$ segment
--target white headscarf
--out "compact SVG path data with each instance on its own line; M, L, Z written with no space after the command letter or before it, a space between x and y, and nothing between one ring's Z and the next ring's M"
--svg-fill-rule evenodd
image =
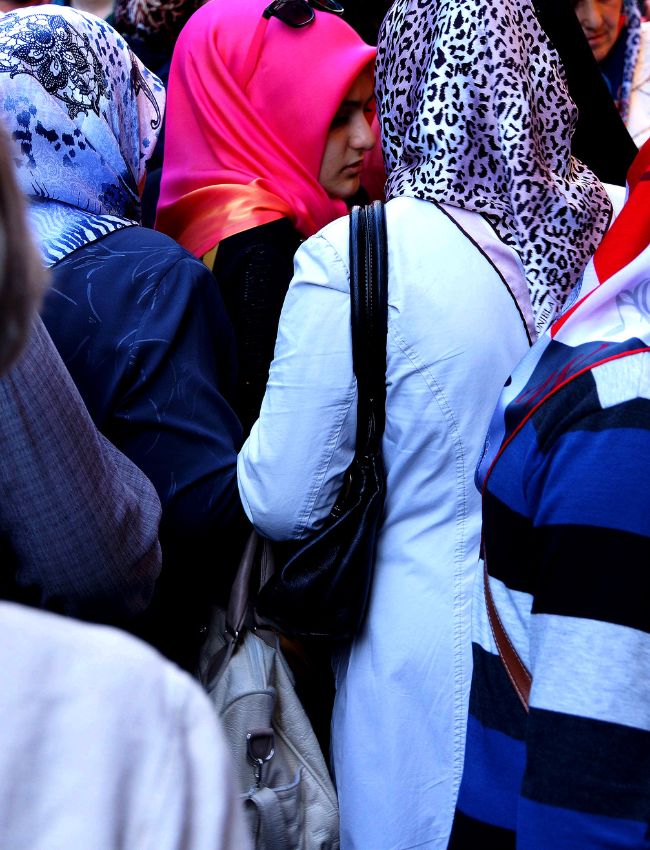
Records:
M525 271L537 332L543 330L561 309L571 289L605 233L611 217L611 205L602 184L588 168L571 156L570 144L577 113L568 91L561 62L536 19L530 0L397 0L383 24L377 54L377 99L387 173L386 198L405 195L481 212L503 240L518 252Z

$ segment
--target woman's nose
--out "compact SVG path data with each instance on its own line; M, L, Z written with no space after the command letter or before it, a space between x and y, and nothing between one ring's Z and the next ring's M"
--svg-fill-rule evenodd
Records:
M598 0L581 0L576 9L576 13L582 27L591 31L596 31L602 26L602 14Z
M374 133L364 114L363 113L356 118L354 125L350 143L354 149L367 151L373 148L376 138Z

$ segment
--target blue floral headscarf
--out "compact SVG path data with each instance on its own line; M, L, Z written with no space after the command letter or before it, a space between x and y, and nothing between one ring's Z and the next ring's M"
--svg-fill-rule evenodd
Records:
M51 266L74 250L113 231L140 222L139 188L160 130L165 99L162 83L139 62L122 38L105 21L67 7L48 6L30 7L0 16L0 117L11 136L19 183L30 202L30 214L38 236L45 265Z

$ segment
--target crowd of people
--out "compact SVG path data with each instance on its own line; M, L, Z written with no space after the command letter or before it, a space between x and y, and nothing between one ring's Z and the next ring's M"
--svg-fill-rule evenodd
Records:
M0 748L0 844L12 849L183 850L442 850L650 848L650 621L645 561L650 555L650 384L650 25L638 0L347 0L154 0L118 0L110 7L0 0L0 491L0 648L5 729ZM372 200L386 205L388 316L385 429L382 444L386 492L367 613L355 638L343 645L283 642L288 658L300 657L296 684L327 758L339 799L340 839L324 848L305 835L295 847L280 847L260 815L242 808L257 790L237 787L224 731L193 676L214 606L226 607L250 528L279 545L310 539L332 512L356 449L357 411L350 325L349 207Z

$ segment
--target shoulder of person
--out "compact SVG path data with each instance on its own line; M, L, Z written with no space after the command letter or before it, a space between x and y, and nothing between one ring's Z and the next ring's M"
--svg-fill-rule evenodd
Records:
M438 229L455 230L459 229L449 214L444 211L443 207L430 201L412 197L401 196L392 199L384 204L386 219L387 237L389 244L395 240L404 240L415 242L422 239L425 233L435 236ZM344 216L325 226L316 236L321 237L331 243L334 248L347 257L349 241L349 216ZM466 217L476 217L479 222L481 217L474 213L466 213ZM430 244L428 239L423 245ZM435 229L432 235L431 228Z
M284 254L289 252L292 256L302 240L300 235L290 220L285 217L241 231L226 238L220 243L218 251L221 255L230 254L242 256L252 251L274 254L280 253Z
M156 273L160 277L169 272L176 264L181 263L184 267L197 273L203 274L208 271L202 262L167 234L141 226L137 226L117 232L122 233L126 248L133 251L134 257L139 254L141 261L136 270L138 274L150 276Z
M178 703L178 694L186 690L191 681L189 676L164 659L153 649L139 640L113 627L85 623L45 611L40 611L7 602L0 602L0 625L3 665L11 667L18 664L25 675L29 670L41 684L42 692L64 688L74 700L74 688L78 686L83 691L91 680L97 697L97 690L104 690L108 702L123 702L125 710L132 698L134 681L138 681L138 690L148 694L150 703L161 700ZM101 669L101 677L95 674Z
M179 263L197 273L205 267L199 260L167 235L138 225L117 229L98 240L85 244L59 261L53 268L55 277L70 278L77 272L89 280L97 280L105 276L112 285L121 280L154 282L162 278Z

